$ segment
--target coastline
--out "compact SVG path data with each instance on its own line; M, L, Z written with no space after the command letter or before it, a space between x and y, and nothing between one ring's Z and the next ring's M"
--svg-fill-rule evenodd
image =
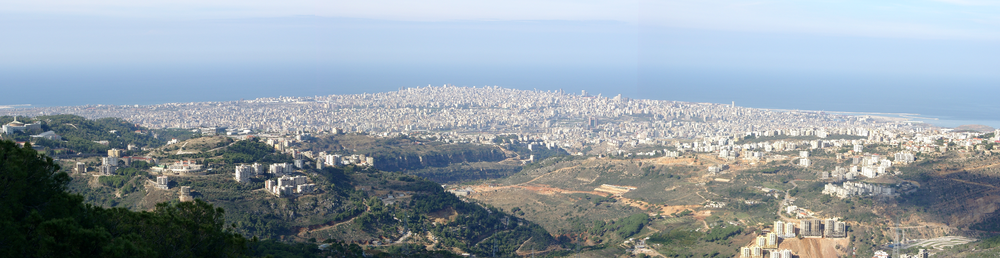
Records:
M1000 128L1000 120L980 120L954 119L924 116L925 115L914 113L899 113L877 112L864 112L842 111L825 111L793 109L766 109L769 110L787 112L793 111L804 112L821 112L831 114L851 116L868 116L893 121L931 124L938 127L951 128L957 127L963 125L984 125L996 128Z
M795 109L763 108L755 108L757 109L781 112L805 112L824 113L837 115L854 116L866 116L883 120L900 122L923 123L929 124L937 127L950 128L954 128L963 125L983 125L995 128L1000 129L1000 120L984 120L976 119L972 120L962 119L951 119L944 117L931 117L916 113L869 112L847 111L833 111L817 110ZM20 110L43 109L47 106L37 106L29 104L4 104L0 106L0 110ZM725 105L725 103L719 103L703 102L707 104L721 104ZM113 106L133 106L131 105L110 105ZM74 105L77 106L91 106L89 105ZM211 101L200 101L203 102L213 102ZM168 103L159 103L162 104L170 104ZM66 107L72 107L73 105Z

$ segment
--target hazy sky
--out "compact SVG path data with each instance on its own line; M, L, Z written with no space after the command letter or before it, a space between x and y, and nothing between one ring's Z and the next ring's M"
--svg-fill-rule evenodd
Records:
M46 64L73 63L152 63L288 61L403 63L420 62L437 55L441 62L465 62L469 59L449 57L469 54L483 62L515 62L525 64L579 64L582 58L589 62L613 64L669 58L682 59L664 62L672 65L743 66L749 62L762 67L821 69L854 69L856 62L884 68L896 65L925 72L976 73L996 70L1000 35L1000 0L822 1L741 1L737 0L647 1L395 1L265 1L173 0L133 1L129 0L43 1L0 1L0 31L6 36L2 43L3 64L23 63ZM476 50L504 50L491 55Z
M268 67L311 67L316 73L273 74L275 78L294 76L317 78L336 75L334 79L315 79L311 87L298 77L295 85L282 85L296 94L354 93L368 82L368 91L432 84L491 85L530 89L542 81L554 88L608 87L610 92L642 97L642 93L681 87L706 87L710 92L739 84L757 90L851 87L876 90L880 94L932 89L931 94L909 96L921 101L934 100L933 90L970 91L1000 87L1000 0L820 1L742 1L738 0L588 1L513 0L499 1L342 1L168 0L0 1L0 78L23 87L67 85L66 81L123 88L142 87L141 81L172 83L191 74L169 71L255 67L221 74L257 76ZM681 100L726 102L706 97L681 95ZM128 80L105 74L133 70ZM304 88L326 85L325 92ZM830 80L842 77L863 78L851 81ZM216 82L216 88L239 87ZM733 98L747 94L732 90ZM247 81L282 81L274 78ZM213 77L206 71L197 78Z

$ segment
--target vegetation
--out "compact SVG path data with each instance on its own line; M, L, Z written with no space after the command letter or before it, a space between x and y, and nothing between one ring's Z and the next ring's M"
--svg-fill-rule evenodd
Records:
M320 137L303 145L302 150L310 150L316 153L321 152L345 155L363 154L373 158L374 164L379 170L406 173L420 176L441 183L447 183L504 177L517 172L519 168L515 166L495 163L508 158L504 151L494 146L464 143L451 144L408 137L384 138L376 138L360 135L333 135Z
M38 155L29 145L20 149L11 141L0 141L0 181L3 187L0 191L0 251L0 256L35 257L76 257L81 256L104 257L356 257L364 256L385 257L456 257L448 252L434 252L416 248L403 250L394 249L365 251L357 245L336 241L326 241L321 247L315 243L297 243L291 244L269 240L259 241L256 237L246 238L235 230L237 223L226 223L226 211L199 199L192 202L172 202L156 204L153 210L136 212L123 208L104 208L84 203L84 197L66 192L66 185L71 179L67 174L59 172L59 166L50 158ZM139 177L143 174L132 168L122 168L116 176L125 177Z
M274 148L262 142L257 138L252 138L248 140L238 141L226 147L225 150L214 153L213 156L222 156L222 160L229 164L252 163L258 162L263 163L272 163L291 162L291 157L284 154L276 154Z
M116 118L104 118L93 120L74 115L35 116L33 120L41 122L41 130L37 132L19 132L20 136L14 136L20 140L27 140L27 134L35 134L51 130L62 137L63 141L55 141L43 139L36 139L35 146L57 149L63 148L82 153L104 153L111 148L125 149L131 144L137 147L159 147L167 142L161 138L157 138L150 134L147 129L139 127L122 119ZM0 117L0 123L7 123L13 120L13 116ZM106 141L107 145L95 141ZM27 119L18 117L19 121Z
M5 255L42 256L165 257L228 257L245 255L252 241L233 233L225 227L222 210L200 201L175 204L159 204L152 212L133 212L119 208L106 209L85 204L80 196L67 193L64 186L71 179L64 173L58 173L59 167L48 157L40 156L28 146L19 148L9 141L0 141L0 182L4 182L0 195L0 247Z
M704 240L711 242L729 239L731 237L742 233L742 228L738 226L725 226L727 227L717 228L710 231L706 236L705 234Z

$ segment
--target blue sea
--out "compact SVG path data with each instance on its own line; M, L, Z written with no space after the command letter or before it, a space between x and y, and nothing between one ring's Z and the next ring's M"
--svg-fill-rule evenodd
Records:
M397 90L402 87L425 87L429 85L483 86L487 85L529 90L562 90L576 94L583 90L595 95L614 96L618 94L632 98L722 103L759 108L811 110L838 112L909 113L924 119L913 119L941 126L952 127L964 124L980 124L1000 128L1000 105L995 104L1000 92L1000 80L988 78L952 78L928 76L852 74L734 70L660 66L599 66L595 65L563 66L466 65L462 66L408 64L394 65L289 64L273 65L235 65L172 66L120 66L17 68L0 71L3 96L0 105L29 104L34 107L86 105L92 104L141 105L175 102L224 101L263 97L369 93Z

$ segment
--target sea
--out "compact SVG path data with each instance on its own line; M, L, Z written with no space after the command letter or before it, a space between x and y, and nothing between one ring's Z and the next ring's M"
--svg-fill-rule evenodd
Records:
M496 86L526 90L554 91L561 90L573 94L586 93L611 97L619 95L630 98L733 104L746 107L788 110L806 110L848 114L894 116L944 127L977 124L1000 128L1000 105L995 101L1000 94L1000 80L995 78L955 77L938 77L927 75L899 75L817 72L759 71L740 69L702 68L636 65L632 66L568 65L501 65L479 64L461 65L387 64L313 64L250 65L149 65L36 67L5 69L0 72L0 108L16 108L89 105L143 105L181 102L226 101L266 97L372 93L398 90L402 88L449 85L462 86Z

